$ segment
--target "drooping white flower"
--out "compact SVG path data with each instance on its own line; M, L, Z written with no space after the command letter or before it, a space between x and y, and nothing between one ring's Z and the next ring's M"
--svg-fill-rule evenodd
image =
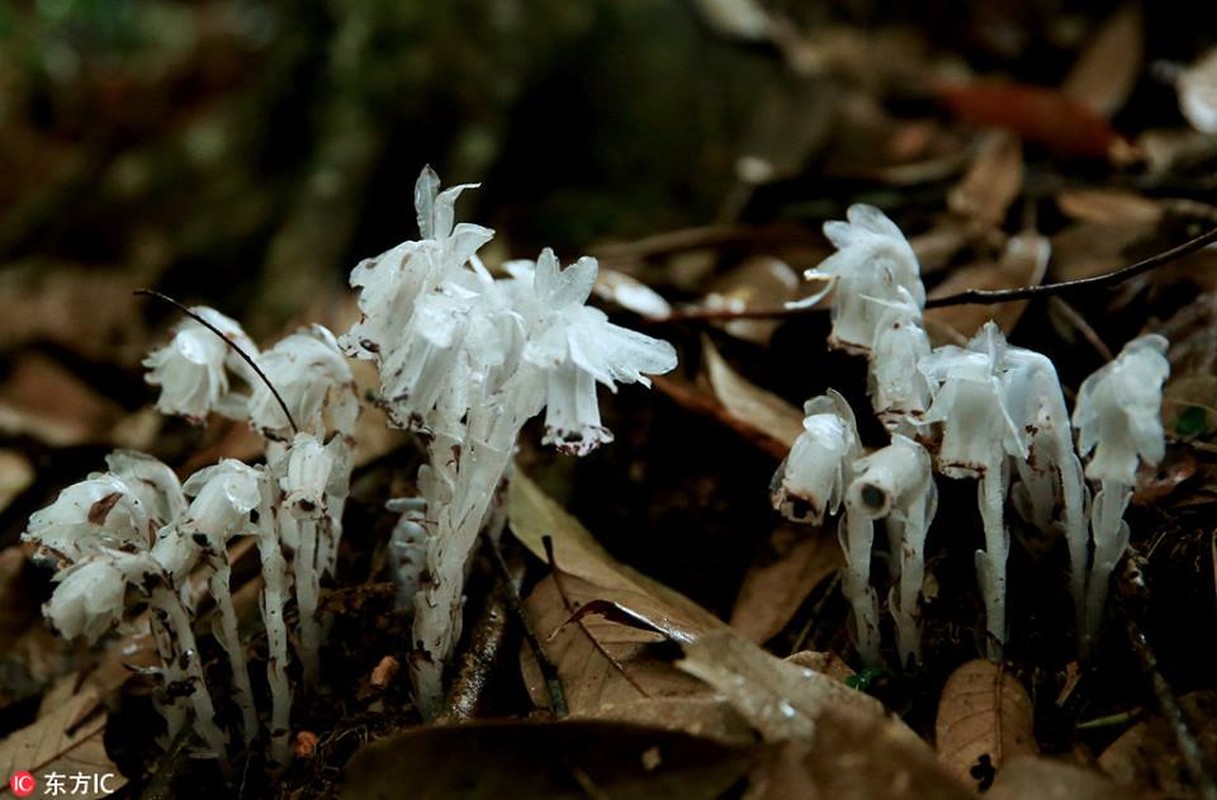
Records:
M903 302L901 288L919 310L925 306L925 291L920 278L920 268L915 255L900 229L880 209L864 204L854 204L847 211L848 222L831 221L824 224L825 235L839 251L805 273L804 277L829 281L825 291L832 291L832 328L830 344L848 351L866 354L872 351L884 313L882 301ZM822 293L795 305L806 305L818 301Z
M526 311L528 338L523 351L523 360L543 373L546 379L546 411L544 444L553 444L561 451L582 456L601 444L612 441L612 435L601 423L595 387L598 382L615 392L617 383L638 383L649 386L648 374L662 374L675 368L677 360L674 348L668 343L613 324L602 311L585 305L594 285L599 267L596 260L585 256L563 270L552 250L546 248L540 255L532 275L533 305ZM517 273L517 280L527 280L523 271Z
M181 523L182 529L192 535L198 534L206 537L209 546L216 552L223 552L227 540L250 526L250 513L259 507L261 496L260 485L265 475L259 470L234 459L225 459L215 465L204 468L193 474L184 484L186 495L194 497Z
M921 421L930 404L930 388L925 376L918 367L920 360L931 353L931 345L922 324L922 311L904 287L896 288L901 300L897 302L876 301L882 309L869 361L869 392L876 414L889 431L911 433Z
M1101 485L1092 503L1090 527L1094 549L1093 560L1087 582L1083 650L1088 651L1099 630L1110 576L1128 544L1130 532L1123 516L1132 495L1139 461L1155 466L1165 456L1165 437L1160 418L1162 386L1169 374L1170 364L1165 354L1169 343L1163 336L1148 334L1128 342L1116 359L1089 376L1080 387L1073 419L1079 431L1078 449L1082 456L1092 455L1084 474Z
M121 621L125 609L124 600L127 584L126 576L115 561L116 554L95 553L57 574L55 578L57 585L45 608L45 614L57 631L70 640L82 635L89 643L93 643Z
M1164 355L1168 344L1163 336L1149 334L1130 341L1115 360L1101 368L1083 382L1079 390L1073 421L1079 432L1078 448L1083 457L1093 454L1084 472L1089 479L1130 485L1134 484L1138 461L1156 465L1165 454L1164 433L1159 414L1162 386L1170 371L1169 362Z
M110 473L124 482L138 499L155 525L160 526L175 520L183 514L187 505L180 481L170 467L152 456L132 450L116 450L105 458Z
M270 387L276 389L302 432L324 435L328 430L336 430L351 436L359 410L351 371L332 333L321 325L315 325L284 338L258 357L257 362L267 379L253 382L249 405L249 416L253 425L268 436L282 440L292 436L289 423Z
M827 514L835 514L840 506L847 483L851 477L852 463L862 454L854 414L847 401L837 392L830 390L827 394L809 400L805 405L804 431L795 441L788 456L779 467L771 482L771 498L774 508L792 521L822 524Z
M54 503L32 515L21 539L37 543L41 557L49 558L63 567L101 549L135 551L148 549L155 534L155 524L138 496L126 482L109 473L95 473L88 479L63 489Z
M151 353L142 362L150 371L146 377L148 383L162 387L157 407L162 413L184 416L195 422L203 422L211 411L238 417L243 414L244 399L230 392L226 365L239 375L247 376L248 365L231 351L225 339L251 356L257 353L256 347L236 321L209 307L197 306L190 310L207 321L223 334L224 340L194 319L187 318L175 326L172 341Z

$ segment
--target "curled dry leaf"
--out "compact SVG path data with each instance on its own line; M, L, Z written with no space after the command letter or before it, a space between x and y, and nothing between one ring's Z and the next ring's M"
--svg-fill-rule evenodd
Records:
M1134 791L1139 797L1151 799L1189 797L1195 796L1195 788L1187 779L1187 773L1169 725L1160 715L1138 723L1122 735L1104 751L1098 760L1099 767L1120 786ZM1194 736L1210 763L1217 757L1217 693L1202 690L1179 697L1179 703Z
M975 158L963 178L948 194L948 204L951 211L972 221L983 228L1000 229L1012 202L1018 197L1023 185L1024 167L1021 141L1009 131L991 131L982 136Z
M1056 199L1062 213L1077 221L1103 225L1121 225L1128 224L1153 226L1158 224L1164 216L1164 210L1161 203L1130 191L1107 189L1073 189L1062 191Z
M1002 670L1001 665L984 660L973 660L959 667L948 680L940 698L936 727L938 757L956 777L982 790L988 788L1006 761L1016 756L1037 754L1037 747L1033 733L1033 712L1031 700L1020 683Z
M985 793L986 800L1134 800L1134 794L1117 786L1103 774L1058 760L1039 757L1018 757L1008 761L997 777L991 789Z
M664 298L648 286L632 276L609 268L601 267L597 275L594 291L597 297L644 316L659 319L665 318L671 314L672 308Z
M784 261L771 256L755 256L710 283L702 307L709 310L722 309L736 312L779 309L799 296L802 282L799 275ZM776 320L754 319L737 319L721 323L722 329L736 338L760 344L767 344L780 323Z
M677 800L720 797L748 776L757 748L751 744L731 745L672 731L611 722L573 721L543 723L515 721L412 728L360 748L346 765L341 796L345 798L400 798L406 786L410 797L422 800L461 797L469 800L511 798L648 798Z
M772 439L783 444L788 449L803 431L803 412L780 397L755 385L733 370L707 337L703 337L703 345L707 374L714 390L725 409L736 419L757 429Z
M783 629L817 585L843 565L843 553L835 538L816 530L809 533L799 525L783 524L771 535L768 548L758 561L752 565L746 574L731 615L730 625L751 640L759 644L769 640Z

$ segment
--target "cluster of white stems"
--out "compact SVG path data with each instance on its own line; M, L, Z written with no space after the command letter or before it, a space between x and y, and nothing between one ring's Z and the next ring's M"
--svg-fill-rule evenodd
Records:
M181 481L168 466L145 454L118 450L107 459L108 469L64 490L53 504L33 515L23 538L36 544L39 557L57 565L56 588L44 612L61 634L94 642L147 603L162 664L162 706L171 739L190 718L204 743L224 763L228 758L228 736L219 723L195 639L196 611L203 596L211 596L217 612L213 632L228 656L233 700L240 714L239 728L244 744L266 740L272 762L281 766L288 761L291 698L287 604L293 598L298 608L297 653L307 688L318 683L321 634L317 611L321 575L334 570L350 473L351 438L359 409L348 364L330 332L318 326L287 337L265 352L258 351L236 322L209 308L191 309L212 328L188 318L176 328L171 342L147 357L148 381L161 387L158 409L201 421L212 412L247 421L267 438L267 465L254 467L228 458ZM259 551L263 581L260 604L267 640L266 674L272 706L264 721L255 705L245 642L241 637L230 585L229 542L252 536ZM262 370L260 376L228 345L242 350ZM233 388L244 381L248 392Z
M1159 417L1162 385L1169 372L1164 338L1147 334L1128 344L1118 358L1083 382L1071 423L1055 368L1043 354L1010 345L991 321L967 345L932 348L922 324L925 294L916 257L899 228L873 206L850 207L847 222L828 222L824 232L839 250L806 275L827 284L807 305L832 292L832 346L869 358L869 392L875 413L890 433L891 444L867 455L859 443L853 412L836 392L807 402L803 432L773 479L773 504L789 518L819 524L845 506L838 530L847 561L841 586L853 609L855 640L864 662L880 661L879 602L870 579L874 521L884 520L896 584L888 596L901 664L920 660L920 606L926 536L936 509L935 471L949 478L977 478L985 547L974 554L986 615L988 656L999 659L1006 639L1006 568L1010 539L1005 513L1008 500L1027 524L1065 537L1070 558L1070 589L1076 605L1080 646L1087 651L1099 629L1109 576L1129 540L1124 516L1139 462L1158 464L1164 453L1164 436ZM1093 454L1084 475L1100 485L1092 503L1079 458Z

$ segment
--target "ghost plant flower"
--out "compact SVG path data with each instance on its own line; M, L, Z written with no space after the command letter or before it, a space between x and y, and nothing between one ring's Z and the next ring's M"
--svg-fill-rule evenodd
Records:
M937 492L932 473L932 460L923 446L897 433L889 445L854 463L855 476L846 492L846 504L852 539L854 526L865 528L871 526L873 520L884 519L900 585L889 593L889 605L896 624L898 647L902 665L920 660L920 631L918 602L924 578L924 557L926 536L937 507ZM851 555L850 562L865 560L869 567L869 549L859 546L857 553ZM866 537L866 531L862 529L856 537L860 542Z
M910 302L918 309L924 308L926 298L916 257L900 229L880 209L864 204L854 204L847 211L848 222L831 221L824 224L824 234L839 250L815 268L807 271L804 277L828 281L827 291L832 291L832 330L829 341L831 346L862 354L871 353L884 313L883 301ZM804 305L819 301L821 293L797 304Z
M228 344L205 326L194 319L185 319L175 327L173 339L166 345L152 352L142 363L150 370L146 381L162 388L156 407L163 413L183 416L200 423L213 411L230 416L241 416L243 409L243 398L230 393L230 382L226 368L244 377L249 377L247 365L234 354ZM237 322L211 308L200 306L190 309L221 332L226 340L251 355L256 354L256 348Z
M90 553L102 549L121 551L148 550L154 538L157 526L138 496L126 482L111 473L95 473L86 480L63 489L55 502L31 516L23 539L36 543L38 557L63 567L80 560Z
M1027 455L1026 435L1011 419L1001 378L1001 371L1006 345L1004 338L991 322L964 349L949 345L936 349L919 363L934 390L934 400L925 417L925 422L942 422L942 436L937 461L938 470L950 478L979 477L979 503L985 535L985 549L976 551L976 565L984 599L990 657L999 657L1006 638L1005 606L1006 564L1009 548L1009 534L1004 522L1004 506L1010 472L1006 457L1025 459Z
M789 453L774 475L771 485L771 498L774 508L791 521L822 524L827 514L837 514L850 475L851 465L861 454L854 414L845 398L832 389L827 394L807 401L804 408L803 433L796 439Z
M419 482L428 515L417 523L426 531L424 580L415 596L413 676L421 707L429 716L438 712L443 698L442 668L459 635L464 566L490 510L494 494L506 474L518 434L526 421L547 407L545 442L579 455L612 438L600 422L595 383L647 382L644 373L666 372L676 365L672 346L611 324L602 312L585 307L599 268L593 259L582 259L563 271L552 251L545 250L536 263L512 262L509 279L493 279L475 253L494 233L486 228L455 222L453 206L463 186L440 192L438 177L427 167L415 186L415 202L422 239L402 244L354 268L350 283L359 290L360 321L340 339L350 355L375 361L380 375L382 401L395 425L428 434L431 463Z
M930 403L930 388L925 376L918 367L918 363L931 352L930 342L922 324L922 309L902 285L898 290L899 301L875 301L883 308L869 358L869 394L877 416L888 430L911 435L919 425Z
M1074 414L1074 423L1079 432L1078 448L1083 457L1090 457L1085 469L1085 477L1098 482L1100 488L1092 503L1091 532L1094 548L1093 561L1087 584L1084 642L1092 642L1098 631L1110 575L1128 543L1129 528L1122 518L1131 496L1139 462L1157 465L1165 455L1165 437L1160 418L1162 386L1169 374L1170 365L1165 355L1168 343L1164 337L1149 333L1129 342L1116 359L1089 376L1081 385Z

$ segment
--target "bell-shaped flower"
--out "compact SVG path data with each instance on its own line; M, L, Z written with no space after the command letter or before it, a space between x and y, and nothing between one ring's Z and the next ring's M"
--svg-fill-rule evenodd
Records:
M898 290L900 302L875 301L883 309L869 360L869 393L877 416L890 431L902 430L909 434L920 423L930 403L930 389L925 376L918 367L919 361L931 353L931 345L922 324L922 311L902 285Z
M130 584L142 589L149 584L149 576L161 577L162 568L147 552L131 553L102 549L90 554L78 563L58 573L54 579L56 587L44 609L45 615L62 635L69 639L81 636L88 642L93 643L122 620L125 609L126 588Z
M253 382L249 405L249 414L252 424L268 436L282 440L292 437L291 425L270 388L275 387L300 431L322 435L334 429L348 436L352 434L358 409L351 370L332 333L322 326L315 326L285 337L256 359L267 379Z
M918 601L921 594L925 570L925 543L929 527L937 509L937 492L932 473L932 460L923 446L897 433L889 445L854 463L855 477L847 490L846 503L851 520L846 526L847 536L858 536L858 529L870 524L870 520L885 519L889 542L899 583L889 594L889 605L896 624L898 647L902 665L920 659L920 631ZM861 530L860 541L842 541L847 557L847 572L857 574L854 583L863 583L869 572L871 531Z
M885 311L881 301L902 302L901 288L918 309L923 308L926 300L918 261L902 232L882 211L870 205L856 204L847 210L848 222L830 221L824 225L824 233L839 251L805 273L804 277L829 281L828 291L832 292L832 328L829 345L858 353L871 353ZM805 305L818 301L822 293L795 305Z
M78 561L85 556L102 549L133 551L148 550L155 534L155 524L135 491L124 481L110 473L95 473L88 479L63 489L53 504L32 514L22 540L36 542L40 557L52 560L61 567Z
M187 318L175 326L172 341L151 353L142 362L150 371L146 377L148 383L162 387L157 407L162 413L183 416L197 423L202 422L213 411L229 416L242 416L244 399L230 392L230 383L226 367L247 378L247 364L230 350L230 343L253 357L257 352L256 347L236 321L209 307L197 306L190 310L208 322L223 334L223 339L195 319Z
M1078 450L1084 456L1092 456L1085 470L1086 477L1099 482L1100 488L1092 503L1090 527L1094 550L1090 573L1087 580L1083 651L1088 651L1099 630L1110 576L1128 544L1130 531L1123 518L1134 487L1138 462L1157 465L1165 455L1165 438L1160 416L1163 383L1169 375L1170 365L1165 355L1169 342L1160 335L1148 334L1129 342L1116 359L1087 378L1080 387L1073 419L1079 433Z
M1089 479L1131 486L1134 482L1138 461L1157 465L1165 454L1165 441L1160 416L1163 383L1169 374L1170 366L1165 356L1168 341L1160 335L1149 334L1130 341L1115 360L1101 368L1083 382L1079 390L1074 418L1079 434L1078 448L1083 457L1093 454L1084 472Z
M854 414L847 401L837 392L830 390L827 394L809 400L805 405L804 430L795 441L789 453L776 472L771 483L771 498L774 508L792 521L822 524L827 514L835 514L839 508L855 460L861 453Z
M223 553L228 538L248 532L251 525L251 512L258 508L261 498L261 483L265 479L262 471L234 459L224 459L217 464L195 472L184 484L185 493L194 498L180 524L182 531L208 547L214 552Z
M116 450L105 458L110 473L123 481L140 502L154 524L159 527L175 520L183 514L188 505L181 484L176 474L170 467L152 456L132 450Z
M596 259L585 257L563 270L553 252L547 248L540 254L532 278L534 303L525 313L528 339L523 351L523 360L546 375L546 410L544 444L554 444L560 451L581 456L603 443L612 441L612 434L601 424L595 383L602 383L615 393L617 383L639 383L650 386L647 374L662 374L674 369L678 360L671 344L610 323L605 312L584 305L592 290L598 270Z

